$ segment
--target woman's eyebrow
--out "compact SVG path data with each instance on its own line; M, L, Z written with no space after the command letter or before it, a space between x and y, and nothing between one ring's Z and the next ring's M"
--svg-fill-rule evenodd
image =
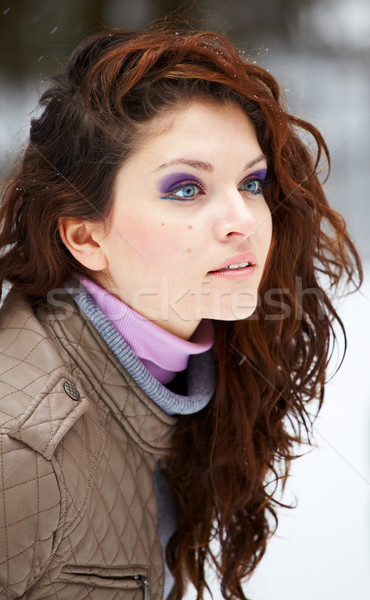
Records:
M247 163L244 170L247 170L251 168L260 162L265 161L267 164L267 160L266 158L263 154L259 155L259 156Z
M210 163L201 161L184 158L176 158L160 165L160 166L152 172L156 172L166 167L171 166L177 164L184 164L190 166L194 168L211 172L214 171L214 167Z
M185 158L176 158L160 165L160 166L153 170L153 172L157 172L162 169L166 167L171 166L178 164L183 164L187 165L196 169L212 172L214 171L214 167L210 163L202 161ZM251 168L256 164L262 161L266 161L265 155L261 154L246 165L244 170L247 170Z

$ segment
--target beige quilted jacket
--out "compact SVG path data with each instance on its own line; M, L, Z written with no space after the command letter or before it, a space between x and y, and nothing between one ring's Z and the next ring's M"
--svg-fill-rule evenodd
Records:
M149 598L163 600L164 564L157 528L157 509L153 479L156 462L167 454L175 418L166 415L146 396L115 358L92 326L81 315L69 295L58 296L57 306L33 312L27 303L11 292L0 312L0 598L49 599L138 600Z

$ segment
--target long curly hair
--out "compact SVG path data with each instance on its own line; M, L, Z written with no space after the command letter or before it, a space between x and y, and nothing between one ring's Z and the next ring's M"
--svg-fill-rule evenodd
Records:
M61 287L72 272L94 277L67 251L58 234L58 218L66 217L109 222L115 175L145 137L148 125L154 117L185 105L195 98L206 98L218 103L237 103L250 119L268 163L269 184L264 194L272 213L273 240L259 292L259 306L251 318L237 322L215 322L214 355L217 373L216 391L209 405L198 414L181 417L175 429L171 455L162 469L174 495L178 511L177 529L167 546L167 561L175 579L173 598L182 599L189 579L194 585L200 599L206 586L204 565L211 560L219 573L223 597L245 599L241 580L252 573L265 551L267 540L277 527L277 484L286 482L296 443L308 438L313 418L307 404L316 399L315 413L321 406L328 363L335 338L334 322L344 328L331 302L342 280L358 288L362 279L361 264L342 217L328 205L320 180L320 170L330 168L328 149L316 127L285 112L277 83L271 74L239 53L225 36L209 32L176 32L161 27L139 33L116 30L95 34L80 44L69 59L65 71L55 77L41 98L42 114L31 121L30 140L21 163L6 185L0 212L0 286L6 280L34 302L43 302L51 289ZM220 543L217 557L211 547L214 538Z

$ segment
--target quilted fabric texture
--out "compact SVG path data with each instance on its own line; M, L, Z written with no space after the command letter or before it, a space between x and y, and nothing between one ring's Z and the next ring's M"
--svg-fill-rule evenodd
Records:
M36 599L138 599L145 598L163 599L164 566L161 546L157 531L157 510L153 479L156 462L168 453L171 435L176 419L165 414L142 392L115 358L91 325L83 319L67 293L57 309L50 306L35 314L28 305L11 292L1 312L0 337L0 597Z

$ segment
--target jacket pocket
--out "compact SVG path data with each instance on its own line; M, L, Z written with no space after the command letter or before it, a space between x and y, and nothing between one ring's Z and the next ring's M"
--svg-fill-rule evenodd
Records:
M92 565L65 565L60 574L59 581L63 581L67 583L84 585L92 587L108 589L132 591L132 598L140 597L144 600L150 600L150 587L148 577L147 568L143 566L134 566L130 567L124 566L104 567ZM140 590L141 596L137 595Z

